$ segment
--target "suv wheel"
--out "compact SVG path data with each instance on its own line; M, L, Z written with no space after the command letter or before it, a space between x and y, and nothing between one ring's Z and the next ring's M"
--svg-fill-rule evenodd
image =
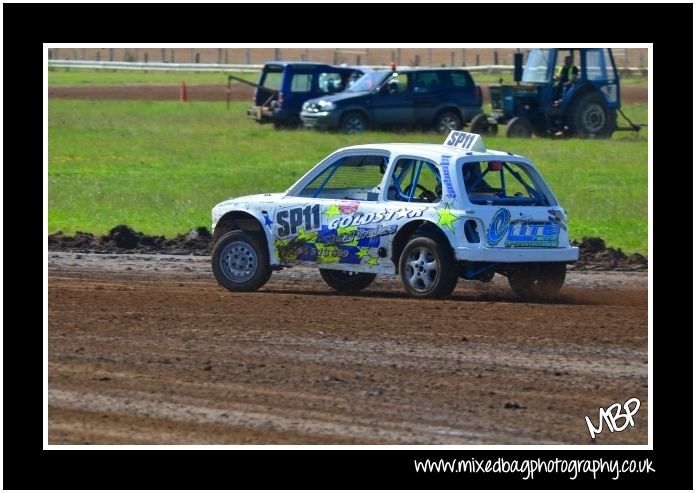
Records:
M438 115L435 121L435 128L438 133L448 133L452 130L460 130L462 127L462 120L457 114L452 111L444 111Z
M366 128L367 123L365 117L361 114L357 112L350 112L343 116L342 120L341 118L340 128L344 133L351 134L359 133L363 132Z

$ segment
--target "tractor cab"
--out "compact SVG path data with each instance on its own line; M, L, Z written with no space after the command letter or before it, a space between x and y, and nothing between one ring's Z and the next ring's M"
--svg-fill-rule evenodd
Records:
M606 48L540 48L529 50L523 67L523 53L515 53L515 83L489 86L492 110L490 115L480 114L471 121L471 133L496 134L498 124L507 124L506 135L510 137L530 137L533 133L539 136L558 135L584 137L609 138L616 129L616 112L620 107L620 89L618 76L611 50Z

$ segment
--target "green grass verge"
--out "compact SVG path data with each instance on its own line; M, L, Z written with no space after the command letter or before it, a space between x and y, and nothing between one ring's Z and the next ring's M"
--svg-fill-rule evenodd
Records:
M125 223L146 233L171 236L201 225L210 226L210 209L216 203L231 196L285 190L314 164L339 147L370 142L419 142L442 143L443 137L434 133L368 132L358 136L300 130L275 131L270 125L260 126L244 116L247 103L234 103L228 112L223 103L133 102L109 102L50 100L49 105L48 232L60 230L71 235L77 230L103 234L117 224ZM508 139L502 136L485 138L487 146L528 156L537 164L569 214L572 237L601 236L609 245L633 252L647 253L647 131L638 134L617 132L612 140L584 140ZM647 121L647 105L630 105L625 112L636 121Z
M76 69L52 68L48 71L48 85L100 85L123 84L180 84L183 80L188 84L227 84L227 72L175 72L153 71L145 72L141 71ZM473 77L477 83L498 83L502 76L505 83L513 83L512 75L508 74L496 75L472 72ZM621 83L627 85L640 85L647 86L647 77L622 77ZM228 72L234 75L253 82L258 80L259 72Z
M254 83L258 80L259 72L179 72L151 71L99 70L52 68L48 70L48 80L49 86L66 85L107 85L130 84L181 84L182 80L189 84L227 84L227 75L231 74Z

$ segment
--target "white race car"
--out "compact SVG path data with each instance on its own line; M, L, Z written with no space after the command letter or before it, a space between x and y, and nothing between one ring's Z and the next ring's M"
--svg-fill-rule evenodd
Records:
M533 298L555 295L565 282L566 264L578 260L578 249L569 245L566 214L534 165L523 156L486 149L480 135L453 130L442 144L372 144L341 148L320 162L284 193L255 195L226 200L212 208L213 237L212 268L217 281L230 291L254 291L266 284L272 271L298 264L316 265L327 284L339 292L354 292L368 287L377 274L399 275L408 294L424 298L449 296L460 278L490 282L496 272L507 277L517 296Z

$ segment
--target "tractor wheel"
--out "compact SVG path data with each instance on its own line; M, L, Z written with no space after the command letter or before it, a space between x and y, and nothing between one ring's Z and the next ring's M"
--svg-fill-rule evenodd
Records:
M498 132L498 124L490 124L488 120L488 115L482 113L473 117L470 124L470 132L475 134L495 136Z
M522 117L514 117L508 122L506 130L506 136L509 138L530 138L533 132L533 128L530 122L526 118Z
M616 110L612 109L608 109L601 95L591 92L580 96L572 105L567 119L570 129L571 135L583 138L593 137L598 138L610 138L616 128Z
M551 138L553 135L549 130L546 124L544 123L537 123L537 124L533 126L533 133L536 137L543 138Z

